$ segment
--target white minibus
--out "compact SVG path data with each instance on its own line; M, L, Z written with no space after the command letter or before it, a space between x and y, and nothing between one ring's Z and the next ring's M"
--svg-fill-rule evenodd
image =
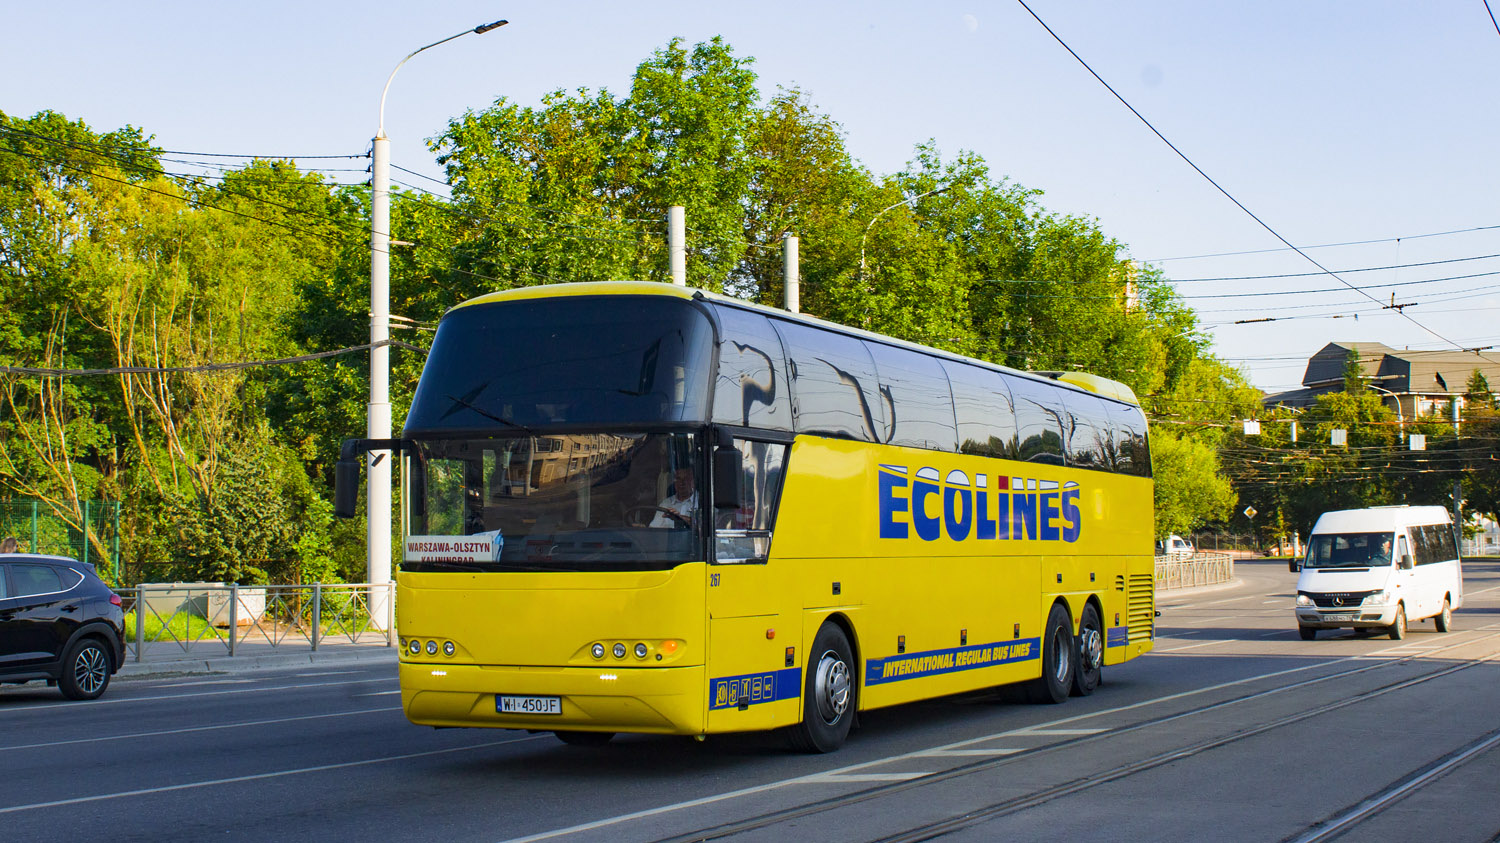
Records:
M1303 640L1314 640L1319 629L1351 628L1381 629L1397 640L1405 638L1408 622L1432 618L1439 633L1451 628L1451 612L1462 605L1462 570L1449 513L1444 507L1403 505L1327 512L1320 516L1312 531L1304 560L1291 562L1292 571L1300 570L1295 610L1299 632Z

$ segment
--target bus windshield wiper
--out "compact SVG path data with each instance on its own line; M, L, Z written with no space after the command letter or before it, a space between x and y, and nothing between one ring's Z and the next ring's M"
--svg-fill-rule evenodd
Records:
M535 437L536 433L524 425L511 421L484 409L464 398L449 394L445 396L454 402L467 408L487 418L507 426L518 429Z

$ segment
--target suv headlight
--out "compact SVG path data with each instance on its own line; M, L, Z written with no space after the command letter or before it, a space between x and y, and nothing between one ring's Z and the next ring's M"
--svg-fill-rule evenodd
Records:
M1296 600L1296 606L1301 607L1313 607L1315 604L1311 597L1304 593L1298 593Z
M1384 605L1389 602L1390 595L1388 590L1381 590L1367 596L1363 601L1363 605L1368 606L1379 606Z

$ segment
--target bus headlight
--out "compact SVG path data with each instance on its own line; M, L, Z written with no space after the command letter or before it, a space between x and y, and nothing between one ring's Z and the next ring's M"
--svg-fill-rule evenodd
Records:
M1363 606L1382 606L1389 602L1390 595L1388 590L1382 590L1371 594L1366 597L1363 602Z
M1296 606L1301 607L1311 607L1315 605L1314 602L1310 596L1304 593L1298 593L1296 600Z
M426 650L428 655L436 655L438 650L438 646L436 641L429 640L426 645Z
M626 646L622 643L616 643L613 647L613 653L616 658L624 658L626 654Z
M454 655L456 649L455 644L451 641L446 641L442 646L443 654L450 657Z
M634 653L637 658L645 658L648 653L647 645L643 643L637 643L634 648Z
M601 643L594 643L591 648L591 653L594 658L601 659L605 657L605 646Z
M415 639L409 641L408 649L409 653L414 656L419 655L421 651L421 642Z

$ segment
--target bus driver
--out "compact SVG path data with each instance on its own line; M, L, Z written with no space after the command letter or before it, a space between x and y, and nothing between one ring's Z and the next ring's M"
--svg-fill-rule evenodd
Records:
M695 486L694 471L688 467L678 467L674 474L674 488L658 505L657 512L648 526L654 528L690 528L698 501Z

